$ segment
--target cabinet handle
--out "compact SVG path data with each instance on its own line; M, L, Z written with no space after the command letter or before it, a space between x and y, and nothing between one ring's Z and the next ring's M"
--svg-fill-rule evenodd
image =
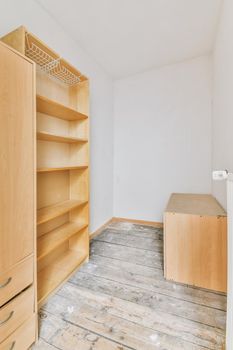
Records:
M14 341L10 347L9 350L13 350L15 346L16 342Z
M2 322L0 319L0 328L2 326L9 321L12 317L14 313L14 311L11 311L11 312L8 317L4 320Z
M0 289L5 287L11 282L12 278L10 276L5 283L1 284L0 285Z

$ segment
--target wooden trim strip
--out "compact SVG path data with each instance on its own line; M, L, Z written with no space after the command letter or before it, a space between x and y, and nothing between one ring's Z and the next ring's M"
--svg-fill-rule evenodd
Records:
M100 234L101 234L101 233L107 226L113 222L113 218L110 219L100 227L100 228L95 231L91 233L90 234L90 240L91 240Z

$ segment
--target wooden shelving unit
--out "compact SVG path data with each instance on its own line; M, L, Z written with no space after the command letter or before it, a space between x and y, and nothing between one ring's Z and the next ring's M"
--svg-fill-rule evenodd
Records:
M37 146L37 239L38 305L41 306L48 296L77 268L89 257L89 149L89 90L88 79L80 72L22 26L3 38L4 41L36 63L36 92L35 96L37 115L37 126L36 130Z

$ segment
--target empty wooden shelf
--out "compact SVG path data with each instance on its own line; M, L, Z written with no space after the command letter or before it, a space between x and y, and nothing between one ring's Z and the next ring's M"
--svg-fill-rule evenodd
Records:
M39 260L46 256L60 245L66 241L75 234L87 227L87 224L85 223L68 222L49 232L45 234L38 238L37 245L37 259Z
M87 201L81 200L67 200L60 203L55 204L44 208L39 209L37 212L37 223L38 225L46 222L57 217L74 209L86 203L87 203Z
M39 131L41 132L37 132L37 139L40 140L53 142L68 143L72 144L73 143L88 142L88 140L83 138L72 137L70 136L58 135L43 131Z
M37 171L38 173L53 172L60 171L75 170L79 170L88 168L88 166L86 165L82 165L78 166L71 166L61 167L47 168L49 167L42 168L38 168Z
M38 272L38 301L39 307L41 306L50 293L54 291L63 282L70 276L72 272L84 262L88 255L86 251L73 251L68 249L63 252L54 260L49 264Z
M67 107L57 102L47 98L46 97L37 95L37 111L41 113L62 119L70 121L75 121L84 119L88 118L87 115L86 115L75 110Z

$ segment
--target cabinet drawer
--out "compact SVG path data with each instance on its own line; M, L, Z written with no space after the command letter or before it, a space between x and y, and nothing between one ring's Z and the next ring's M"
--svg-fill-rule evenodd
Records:
M12 334L4 341L0 344L0 350L26 350L35 342L36 326L36 320L35 313L31 318L22 325Z
M0 343L5 339L12 333L21 325L28 319L32 316L34 309L34 291L32 286L30 288L23 292L1 308L0 309Z
M33 257L29 257L13 267L13 268L1 274L0 275L0 307L4 304L17 294L19 293L33 282Z

